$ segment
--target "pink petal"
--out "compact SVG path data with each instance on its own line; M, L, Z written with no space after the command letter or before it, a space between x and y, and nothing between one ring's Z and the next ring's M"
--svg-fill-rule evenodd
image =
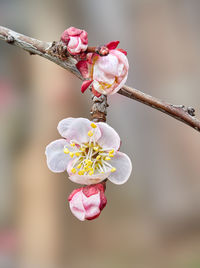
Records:
M97 142L101 147L106 148L111 148L115 150L118 150L120 146L120 138L117 132L111 127L106 123L102 122L97 123L97 124L100 129L102 134L100 138L99 138Z
M86 45L88 44L88 36L87 32L83 30L80 36L82 43Z
M127 51L126 51L122 49L116 49L119 51L126 55L127 55Z
M106 56L102 57L95 63L94 67L94 71L93 78L95 80L99 80L97 79L96 78L96 71L97 73L99 68L101 70L105 73L110 76L114 76L118 75L118 58L114 53L110 53ZM102 82L104 82L103 80Z
M96 195L99 191L99 187L97 186L102 184L95 184L97 185L92 185L91 187L91 185L83 187L83 193L86 197L90 197L92 195Z
M69 195L68 200L69 201L71 201L74 195L79 192L82 191L83 187L81 188L80 188L73 190L71 194Z
M69 141L73 140L77 142L78 144L87 143L89 140L88 131L89 131L93 130L91 126L91 121L85 118L76 118L72 121L70 118L71 122L72 123L68 126L66 123L66 128L65 130L64 125L62 128L58 126L58 129L62 129L62 133L61 135L67 139ZM97 127L95 130L93 137L95 141L99 139L101 135L101 132L99 128ZM59 124L61 125L68 121L66 121L62 122L62 120Z
M71 27L66 30L69 35L72 36L76 36L81 34L83 30L73 27Z
M128 72L129 66L128 60L127 58L124 53L123 53L117 49L115 50L110 51L110 54L116 56L120 62L121 64L122 62L127 70Z
M100 194L98 191L98 193L89 197L86 197L83 193L83 199L82 197L83 203L83 204L85 211L85 218L89 220L91 220L99 216L100 214Z
M87 80L83 82L81 88L81 92L84 93L87 88L88 88L93 81L94 80Z
M65 44L69 44L68 43L70 39L69 35L66 29L62 34L61 37L62 42L64 42Z
M45 153L47 158L47 164L50 170L57 173L58 172L64 172L67 168L68 164L70 160L69 156L64 153L64 147L68 145L67 141L64 139L60 139L52 142L48 145L47 145Z
M83 205L82 199L82 195L81 193L78 193L74 194L74 195L69 203L71 212L72 212L74 216L78 218L79 220L84 221L85 219L85 209Z
M113 41L109 42L106 46L109 50L112 50L116 48L120 42L118 41Z
M124 183L129 179L132 169L132 164L130 159L126 154L119 152L117 152L114 156L109 162L112 166L116 168L116 171L112 173L108 176L108 178L112 183L117 184L119 185Z
M89 77L88 62L85 60L81 61L79 61L76 65L77 68L81 74L84 78L89 78Z
M113 91L108 94L110 95L115 94L117 92L121 89L126 82L127 80L128 74L127 74L120 83L119 83L117 87L115 87Z

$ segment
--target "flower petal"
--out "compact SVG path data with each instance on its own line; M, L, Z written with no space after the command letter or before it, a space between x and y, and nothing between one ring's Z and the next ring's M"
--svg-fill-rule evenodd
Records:
M69 178L72 181L76 183L81 184L87 185L96 184L102 181L108 177L110 173L111 172L107 172L102 174L88 175L84 175L72 174L68 174L70 175Z
M119 185L124 183L128 180L132 170L132 164L130 159L126 154L119 152L118 151L115 155L109 162L112 166L116 168L116 171L112 173L108 176L108 178L112 183L117 184Z
M109 95L115 94L117 92L121 89L126 82L128 75L128 73L122 80L117 87L115 87L113 91L109 92Z
M60 139L52 142L48 145L47 145L45 153L47 158L47 164L50 170L57 173L60 172L64 172L67 168L67 166L70 160L69 156L64 153L64 146L67 146L68 144L66 140L64 139Z
M66 131L63 131L62 134L68 141L73 140L80 144L89 142L89 139L88 132L93 130L93 128L91 126L91 121L85 118L76 118L72 120L70 118L69 124L71 120L71 124L67 125L66 123L67 128ZM101 132L99 128L97 127L95 130L93 137L92 137L95 141L99 139L101 135ZM59 123L60 124L62 121ZM60 129L59 126L58 128Z
M99 216L100 212L100 192L98 192L98 193L89 197L86 197L83 193L83 199L82 197L83 203L83 205L85 209L85 218L88 219L93 219Z
M118 74L118 57L113 53L111 53L113 50L106 56L102 57L98 59L94 66L94 70L93 79L96 80L95 77L95 72L99 69L108 74L114 76ZM123 54L120 52L119 52L119 53Z
M84 221L85 219L85 211L82 200L82 194L75 194L72 198L69 203L71 212L72 212L74 216L78 218L79 220Z
M120 146L120 138L117 132L111 127L106 123L102 122L97 123L97 124L100 129L102 134L100 138L98 139L97 143L103 148L111 148L115 150L118 150Z
M59 122L57 128L57 129L59 133L62 137L66 138L66 133L69 128L71 124L75 119L75 118L70 117L65 119L64 119Z

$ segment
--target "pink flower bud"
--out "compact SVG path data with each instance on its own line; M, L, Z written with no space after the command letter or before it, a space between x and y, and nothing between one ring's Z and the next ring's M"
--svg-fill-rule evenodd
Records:
M61 41L67 45L67 48L70 54L75 55L79 54L87 50L88 44L87 32L83 30L75 28L76 27L70 27L62 33L61 37Z
M97 184L91 185L76 189L71 193L68 199L70 207L71 210L75 217L82 221L87 220L92 220L96 218L100 215L102 209L106 206L107 200L104 194L105 188L105 183L101 183Z

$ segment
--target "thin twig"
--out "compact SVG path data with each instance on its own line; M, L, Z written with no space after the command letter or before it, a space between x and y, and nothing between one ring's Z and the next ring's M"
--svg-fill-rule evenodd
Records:
M10 44L20 47L25 50L32 54L41 56L57 64L77 76L79 79L84 80L84 79L79 72L76 67L76 59L66 52L66 49L61 42L45 42L35 39L26 36L13 31L4 27L0 26L0 38ZM177 106L163 101L142 92L136 89L124 85L118 93L129 98L133 99L169 115L174 118L190 126L200 132L200 121L194 117L194 109L190 107L186 108L182 105Z

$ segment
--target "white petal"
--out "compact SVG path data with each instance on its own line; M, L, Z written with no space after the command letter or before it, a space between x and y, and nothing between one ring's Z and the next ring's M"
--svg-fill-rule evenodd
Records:
M70 159L68 155L64 153L64 146L67 146L68 144L66 140L64 139L60 139L52 142L48 145L47 145L45 153L47 158L47 164L50 170L57 173L58 172L64 172L67 168L68 163Z
M85 210L83 205L83 201L82 200L83 194L78 192L78 193L73 196L69 203L71 211L75 217L77 217L79 220L84 221L85 219Z
M80 184L89 185L98 183L102 181L107 178L110 173L111 172L107 172L102 174L88 175L82 175L74 174L70 174L69 179L74 182Z
M107 91L104 90L102 86L103 85L100 85L98 81L94 80L93 82L93 86L95 90L102 94L107 95Z
M106 148L111 148L115 150L118 150L120 146L120 138L117 132L111 127L107 124L102 122L97 123L97 124L100 129L102 134L100 138L99 138L97 142L101 147Z
M108 176L108 178L112 183L117 184L122 184L126 182L128 180L132 170L132 164L130 159L126 154L119 152L118 151L115 155L109 162L112 166L116 168L116 171L112 173Z
M66 138L66 133L70 126L73 121L77 119L75 118L70 117L65 119L64 119L59 122L57 128L57 129L59 133L62 137Z
M78 46L79 38L77 37L70 36L70 41L69 39L68 47L72 50L76 48Z
M80 144L85 143L87 143L89 140L88 131L94 130L93 129L91 126L91 121L85 118L69 118L69 120L67 119L65 119L60 122L58 126L58 129L61 135L65 137L69 142L71 140L76 141ZM100 138L101 134L101 132L98 127L95 129L94 136L91 138L94 138L95 141Z

